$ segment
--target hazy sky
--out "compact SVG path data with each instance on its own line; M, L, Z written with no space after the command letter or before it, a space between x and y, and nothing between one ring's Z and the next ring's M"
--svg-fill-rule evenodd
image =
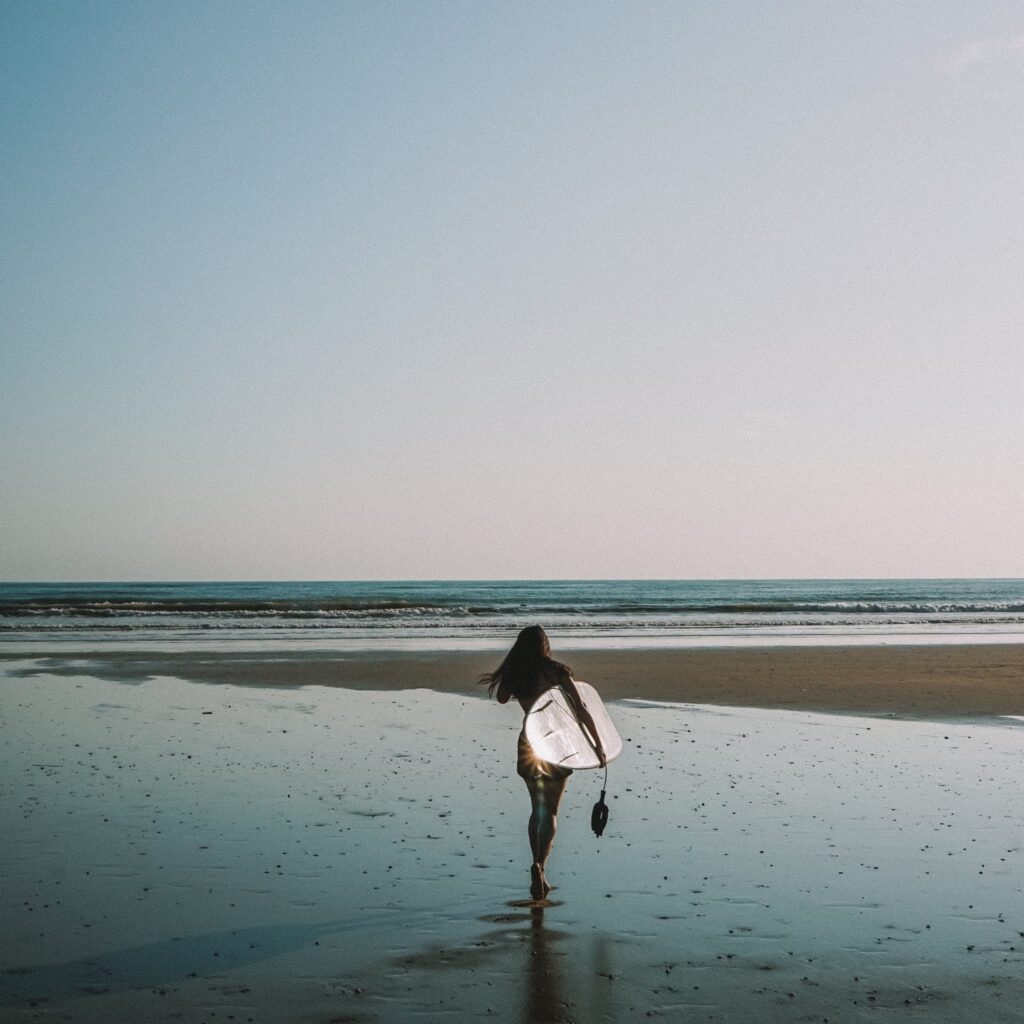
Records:
M984 2L628 3L58 2L6 0L0 11L0 579L916 576L1024 574L1024 6Z

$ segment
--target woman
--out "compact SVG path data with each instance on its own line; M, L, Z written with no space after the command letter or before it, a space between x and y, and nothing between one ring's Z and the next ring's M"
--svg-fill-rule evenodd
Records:
M481 680L502 705L514 696L526 714L540 695L553 687L560 687L569 699L581 723L596 737L597 732L592 719L581 701L569 668L551 658L548 638L541 626L531 626L522 630L500 666L493 672L484 675ZM526 739L525 728L520 732L518 743L517 773L522 777L529 791L532 807L528 830L533 861L531 868L531 896L536 900L542 900L552 889L545 876L545 866L557 828L556 816L566 782L573 770L538 759ZM604 765L604 753L598 740L598 755Z

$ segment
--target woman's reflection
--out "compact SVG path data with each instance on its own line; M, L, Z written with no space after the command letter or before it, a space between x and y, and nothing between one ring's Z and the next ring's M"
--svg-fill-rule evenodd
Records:
M541 903L530 906L529 955L527 970L527 984L523 1018L524 1024L563 1024L571 1019L562 989L561 962L562 956L551 947L563 937L557 932L550 932L544 925L544 907Z

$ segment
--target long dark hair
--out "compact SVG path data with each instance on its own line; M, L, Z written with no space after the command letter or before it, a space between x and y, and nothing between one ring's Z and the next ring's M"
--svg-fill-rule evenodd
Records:
M542 627L537 625L524 628L518 635L517 639L499 667L495 671L482 675L479 683L488 685L488 694L492 696L502 683L511 695L518 699L521 695L529 696L534 690L538 676L542 674L548 675L554 680L566 675L571 676L571 668L551 658L549 640Z

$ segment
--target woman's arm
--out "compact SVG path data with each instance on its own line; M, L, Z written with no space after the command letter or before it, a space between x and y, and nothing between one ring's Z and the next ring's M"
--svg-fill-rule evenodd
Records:
M603 768L607 764L602 742L592 717L584 704L574 681L567 673L558 683L569 698L578 721L586 732L598 756L600 764Z

